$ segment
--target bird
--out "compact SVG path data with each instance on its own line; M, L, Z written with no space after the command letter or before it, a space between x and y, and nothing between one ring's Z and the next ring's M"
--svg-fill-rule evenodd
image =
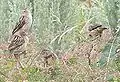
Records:
M11 42L8 47L9 52L14 55L14 56L21 67L22 69L23 67L20 62L19 60L20 58L21 53L22 54L26 54L26 48L29 41L29 37L28 39L27 34L25 31L21 30L22 31L19 31L16 33L15 34L11 40Z
M19 22L16 23L15 27L12 32L12 36L13 35L18 31L21 29L25 31L28 31L32 24L32 17L31 12L27 9L29 8L26 8L22 10L21 17L19 18Z
M56 58L54 54L54 52L53 54L50 50L46 49L43 49L40 54L43 56L44 62L44 67L47 67L49 64L49 59L52 59L54 61Z
M88 27L89 35L90 37L94 37L99 36L101 37L102 32L106 29L108 28L104 27L102 26L104 25L98 24L92 24Z
M23 68L22 64L20 62L20 55L22 54L26 54L26 48L29 41L28 34L29 28L31 27L32 23L32 17L31 13L28 8L26 8L22 10L21 15L19 19L19 22L16 23L15 27L12 32L12 34L9 40L9 44L8 49L11 54L13 54L17 61L17 66L19 64L21 68Z
M102 25L100 24L96 24L92 25L92 23L88 28L89 31L91 31L100 27L102 27Z

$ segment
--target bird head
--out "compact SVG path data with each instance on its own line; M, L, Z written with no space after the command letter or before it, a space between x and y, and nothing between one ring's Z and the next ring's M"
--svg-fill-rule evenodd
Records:
M94 29L100 28L103 26L100 24L91 24L88 28L89 31L96 30Z
M22 16L26 16L24 17L28 16L31 16L31 13L29 9L27 8L26 8L22 10Z
M26 23L30 23L29 24L30 27L32 23L32 15L29 9L27 8L26 8L22 10L21 17L26 17L24 18Z

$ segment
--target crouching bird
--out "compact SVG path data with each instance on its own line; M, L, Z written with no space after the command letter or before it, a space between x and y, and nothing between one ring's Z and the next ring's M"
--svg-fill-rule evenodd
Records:
M93 37L100 36L101 37L102 32L106 29L108 28L101 26L103 25L97 24L93 24L95 25L91 25L88 27L89 35L89 36Z
M26 48L29 40L27 36L27 33L26 32L21 30L22 31L19 31L13 35L12 40L11 38L11 43L9 44L8 49L10 52L10 53L14 55L17 61L17 67L19 64L22 69L23 67L21 64L19 58L20 60L20 55L22 54L26 54Z
M42 56L44 60L44 67L47 67L51 64L53 64L56 58L55 54L50 51L51 50L43 49L41 53L40 53Z

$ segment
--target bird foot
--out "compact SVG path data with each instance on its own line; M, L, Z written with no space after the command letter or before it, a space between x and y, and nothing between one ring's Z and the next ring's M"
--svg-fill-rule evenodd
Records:
M23 65L19 62L17 62L16 66L16 70L17 68L19 71L20 67L22 69L24 69Z

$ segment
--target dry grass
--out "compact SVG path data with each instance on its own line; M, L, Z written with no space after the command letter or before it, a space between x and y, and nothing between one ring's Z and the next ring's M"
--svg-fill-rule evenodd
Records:
M109 67L107 67L101 68L97 66L97 61L99 60L101 52L101 50L104 46L106 42L102 41L104 40L103 37L102 37L93 41L85 42L78 44L77 45L74 49L70 50L67 52L62 54L60 58L61 59L56 59L55 61L51 60L49 60L49 62L53 61L54 62L50 63L48 67L44 67L43 58L42 54L39 53L42 51L42 47L41 49L36 48L36 45L33 43L34 41L29 44L28 50L28 54L25 56L21 56L21 61L24 66L24 67L23 71L22 69L16 70L15 67L15 61L14 57L12 58L6 56L9 56L4 54L2 55L1 53L0 64L1 68L0 69L0 78L2 78L1 82L2 81L9 82L48 82L114 82L115 79L117 81L115 82L119 82L119 79L116 77L120 77L120 73L111 66L114 66L112 62L111 63ZM5 51L3 50L5 49L1 48L1 51ZM89 66L89 60L91 61ZM50 52L47 54L51 53L53 52ZM89 54L89 58L88 56Z

